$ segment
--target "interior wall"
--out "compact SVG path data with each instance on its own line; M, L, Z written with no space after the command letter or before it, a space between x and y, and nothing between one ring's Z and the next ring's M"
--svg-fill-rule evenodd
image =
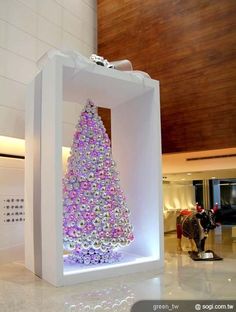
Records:
M187 184L176 184L178 183L163 184L163 201L164 211L171 210L178 210L191 209L195 207L195 187L189 182L185 183Z
M24 201L23 203L24 195L24 160L11 159L7 158L0 158L0 252L1 258L0 262L5 261L6 257L9 261L9 258L18 259L18 257L22 258L23 257L24 231Z
M98 53L109 60L128 59L133 63L135 69L146 71L155 79L160 80L161 100L162 136L163 152L167 153L227 148L236 146L236 112L235 108L236 98L236 0L224 0L220 1L208 0L201 1L197 0L186 1L166 0L150 0L144 1L134 0L118 1L98 0Z
M164 183L163 186L163 198L164 220L164 232L172 231L176 229L176 218L179 212L180 211L185 209L189 210L195 208L195 188L190 182L182 183L181 184L172 182L168 184Z
M106 131L110 139L111 139L111 110L108 108L104 108L98 107L98 113L101 118L106 129Z
M73 50L79 52L88 57L96 51L97 41L96 0L76 0L72 1L54 0L1 0L0 3L0 135L11 136L11 137L24 138L24 128L25 96L27 84L32 80L38 69L36 62L41 57L50 49L58 49ZM67 113L64 122L64 131L71 133L74 122L74 115L72 119L72 114Z

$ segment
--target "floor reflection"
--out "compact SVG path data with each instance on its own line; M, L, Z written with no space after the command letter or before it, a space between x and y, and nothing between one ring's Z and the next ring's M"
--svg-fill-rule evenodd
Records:
M165 256L166 262L165 272L164 276L165 280L170 280L171 285L165 284L164 290L162 294L163 298L167 298L167 287L174 289L171 295L173 299L183 298L184 299L193 299L197 298L208 299L224 299L228 298L234 299L236 291L236 268L235 263L236 255L235 251L236 243L232 237L232 230L231 226L225 226L215 232L211 232L206 242L206 249L211 249L219 255L223 257L224 261L193 261L188 255L188 251L190 247L187 239L184 243L184 251L181 255L176 253L176 237L175 233L167 234L165 237L165 248L166 252Z
M90 292L82 292L77 295L68 296L68 299L65 303L65 312L82 311L130 311L131 307L134 303L135 296L131 288L124 284L120 284L115 287L110 287L106 288L96 289Z
M24 268L23 261L14 261L6 264L6 256L0 264L0 311L9 312L50 312L54 311L61 312L100 311L104 312L106 311L129 312L133 303L139 300L152 299L234 299L236 291L235 241L234 243L231 236L231 228L225 226L220 233L216 234L212 233L208 239L206 248L214 250L219 255L225 258L223 261L206 262L194 262L188 255L189 246L186 240L184 246L184 251L181 255L176 253L176 239L175 234L169 234L165 236L165 268L163 272L147 272L122 276L115 278L83 283L77 285L58 288L54 287L38 278L30 272ZM0 252L0 256L4 253ZM18 250L17 255L20 254Z

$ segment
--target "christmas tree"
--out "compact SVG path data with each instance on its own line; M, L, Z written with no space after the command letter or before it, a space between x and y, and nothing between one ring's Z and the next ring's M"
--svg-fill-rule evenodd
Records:
M113 250L118 247L126 246L131 243L133 239L132 227L129 220L129 211L124 194L120 187L116 165L112 158L110 141L100 116L98 117L97 108L89 99L82 113L74 134L73 142L67 164L67 169L63 181L63 233L64 249L69 252L68 257L69 261L84 264L113 263L111 262L119 261L121 254Z

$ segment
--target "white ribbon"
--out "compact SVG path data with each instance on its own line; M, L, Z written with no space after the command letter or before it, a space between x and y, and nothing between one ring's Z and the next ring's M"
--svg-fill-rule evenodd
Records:
M68 57L73 60L74 64L75 74L83 68L84 69L88 66L94 65L95 66L100 66L81 54L75 51L65 50L60 50L52 49L45 53L37 62L37 66L41 71L45 65L52 59L56 56L59 56ZM121 71L128 74L132 77L131 78L135 76L139 79L144 83L144 79L149 78L151 78L146 72L135 70L128 71L124 70L126 71ZM117 61L113 63L117 63L120 61ZM111 70L113 69L109 69L107 70ZM115 69L118 70L120 69Z
M45 65L52 59L56 56L59 56L68 57L73 60L74 64L74 67L79 70L79 63L91 65L92 64L96 64L81 54L77 52L68 50L60 50L52 49L47 52L37 61L37 65L40 71L41 70L42 70Z

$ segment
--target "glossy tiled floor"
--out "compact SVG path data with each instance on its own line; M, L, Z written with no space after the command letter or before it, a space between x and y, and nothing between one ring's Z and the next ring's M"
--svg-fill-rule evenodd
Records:
M132 304L138 300L145 299L235 299L236 289L236 242L234 243L231 237L231 228L224 228L221 234L216 235L212 235L208 238L207 249L212 249L218 254L224 257L224 261L206 262L195 262L190 259L187 254L187 246L185 246L185 250L181 255L176 253L176 242L174 234L169 234L165 236L165 268L162 273L152 272L129 275L111 279L96 281L68 287L56 288L41 280L24 268L22 259L22 249L17 250L18 261L8 262L12 255L0 253L0 312L55 312L99 311L103 312L108 311L129 311Z

